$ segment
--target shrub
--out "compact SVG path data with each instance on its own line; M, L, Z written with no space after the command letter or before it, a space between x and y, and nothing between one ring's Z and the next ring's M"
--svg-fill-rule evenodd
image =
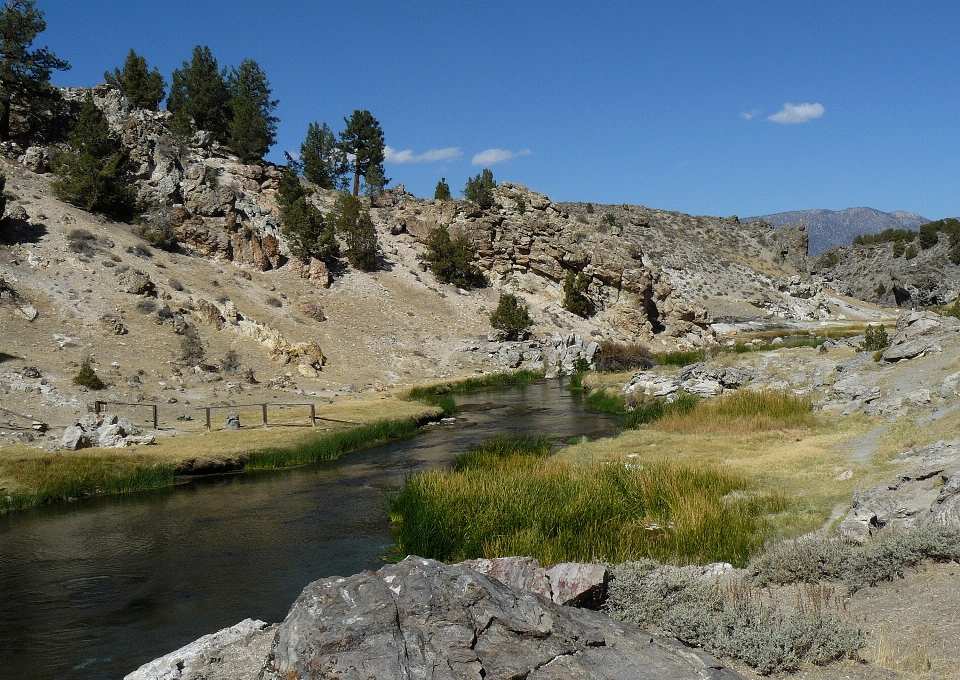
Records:
M479 207L483 209L488 209L492 207L494 202L493 190L497 187L492 172L488 169L484 168L482 173L472 178L469 178L463 192L465 198Z
M0 228L6 225L6 217L4 216L6 208L7 197L4 192L5 190L6 176L0 171Z
M591 310L590 302L585 293L589 284L589 280L582 272L575 274L571 271L568 271L565 277L563 285L563 307L569 311L579 316L584 317L589 316Z
M747 571L753 583L758 586L770 584L783 585L802 582L815 583L825 579L837 581L841 580L846 564L853 553L854 546L844 540L819 534L782 541L766 548L763 552L751 560L747 567Z
M892 250L892 254L894 258L899 258L904 254L906 247L903 240L898 239L893 242Z
M928 249L936 245L939 239L937 227L939 224L934 222L925 224L920 227L919 234L917 241L921 249Z
M623 343L605 340L600 342L599 356L595 361L596 370L609 372L641 369L648 369L654 366L656 362L647 347L638 343Z
M840 260L838 254L835 252L831 251L824 254L820 259L818 265L820 269L828 269L837 265Z
M137 219L137 226L136 233L148 243L157 248L167 251L175 251L178 246L169 210L165 208L158 208Z
M238 352L231 349L224 356L220 363L220 370L225 373L231 375L236 374L239 370L241 366L241 358Z
M452 240L446 226L439 226L431 231L426 242L426 251L422 257L423 261L429 264L431 270L439 281L455 285L463 289L481 288L487 286L487 280L480 268L473 262L476 255L475 248L468 238L461 234Z
M593 214L595 209L594 210L594 206L592 203L588 202L585 207L585 210L587 214Z
M904 253L905 260L910 260L915 258L918 254L917 248L915 244L911 243L906 249Z
M601 220L601 224L608 226L615 226L617 223L615 216L611 212L607 212L602 216Z
M199 334L195 326L188 325L185 330L181 342L181 360L190 365L197 365L202 361L205 355L205 351Z
M136 307L138 311L145 313L151 314L155 312L157 308L156 304L153 300L149 299L142 299L137 302Z
M266 304L273 307L278 308L282 308L283 304L281 300L275 297L270 296L265 299Z
M524 335L526 331L533 323L526 306L520 303L515 295L505 293L500 295L497 309L490 316L491 325L505 334L508 339L517 339Z
M873 290L878 299L879 298L886 294L887 289L884 283L880 281Z
M103 390L107 385L101 380L92 367L89 359L82 363L76 376L72 380L73 384L85 387L91 390Z
M446 183L445 178L442 178L436 185L434 198L437 200L447 201L452 199L449 185Z
M526 209L524 197L519 194L514 197L514 202L517 212L523 214Z
M867 326L863 340L859 346L859 351L875 352L889 347L890 342L889 337L882 325L871 325Z
M85 229L72 229L67 235L67 241L68 249L72 252L90 257L94 256L100 250L98 237Z

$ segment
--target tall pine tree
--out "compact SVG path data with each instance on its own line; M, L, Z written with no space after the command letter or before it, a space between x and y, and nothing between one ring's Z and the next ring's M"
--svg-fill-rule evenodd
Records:
M230 94L226 80L226 69L221 71L209 48L197 45L194 49L191 60L183 62L182 68L173 72L171 89L166 108L173 114L171 129L182 137L189 137L196 130L210 131L216 140L224 143L227 139Z
M272 115L279 101L270 99L271 89L265 74L256 61L249 59L244 59L238 68L232 69L228 82L230 97L229 107L231 116L228 126L228 143L231 149L246 162L260 161L275 142L278 118Z
M366 110L355 110L352 116L344 119L346 126L345 130L340 133L340 144L345 154L353 157L349 160L354 170L353 191L354 197L359 194L361 176L366 176L371 167L377 166L383 177L383 163L385 156L384 149L385 145L383 132L378 121Z
M308 125L307 137L301 146L300 157L306 179L324 189L344 189L344 178L347 172L347 165L346 156L333 133L325 122L321 127L316 121Z
M49 79L52 70L66 70L71 67L67 62L58 58L46 47L34 50L30 49L34 40L46 27L42 12L36 9L34 0L7 0L0 10L0 142L10 139L11 114L14 110L32 122L37 121L39 113L48 109L58 96L55 90L50 86Z
M159 109L159 104L164 99L167 83L156 67L150 72L146 59L137 54L132 47L124 63L123 69L115 68L112 74L108 71L103 74L106 82L117 87L132 104L138 107L155 111Z
M136 187L127 182L127 176L130 169L129 157L121 142L110 135L107 119L94 103L89 93L83 103L80 116L69 136L69 143L73 150L62 153L57 159L54 169L57 178L52 185L53 192L58 198L92 212L97 212L120 219L128 219L135 211Z

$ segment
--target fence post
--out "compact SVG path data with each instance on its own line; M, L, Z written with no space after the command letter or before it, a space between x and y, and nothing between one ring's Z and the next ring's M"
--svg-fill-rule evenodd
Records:
M264 403L260 406L262 406L262 413L263 427L267 427L268 423L267 412L267 405L268 404Z
M158 431L158 409L157 405L152 405L153 415L153 429Z
M211 408L206 406L205 411L205 418L206 428L208 431L211 430Z
M315 404L311 403L310 405L311 421L311 426L314 427L316 426Z
M95 400L95 405L94 403L95 411L95 415L99 416L101 412L101 406L104 402L98 401L100 400Z

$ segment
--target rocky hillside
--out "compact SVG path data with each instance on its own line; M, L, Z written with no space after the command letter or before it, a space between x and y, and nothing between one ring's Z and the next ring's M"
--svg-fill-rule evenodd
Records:
M793 225L802 219L810 235L810 254L816 256L833 247L850 244L855 236L862 234L875 234L887 229L916 229L930 220L917 214L903 211L896 211L889 213L866 207L859 207L837 211L818 209L790 211L756 217L744 218L744 222L766 221L777 227Z
M0 399L19 402L17 412L65 409L80 414L87 400L70 382L82 360L90 358L109 387L109 400L167 402L247 399L249 390L278 389L325 396L357 390L379 390L438 378L519 367L568 369L577 357L595 353L598 339L642 340L663 348L690 348L717 343L717 321L827 319L855 313L807 275L807 233L803 230L740 225L737 218L696 217L637 206L562 204L508 181L495 189L495 206L485 211L463 201L421 200L398 187L377 198L371 210L380 238L380 269L369 275L344 266L334 276L321 262L292 259L283 236L275 197L281 170L271 164L245 165L201 132L188 145L177 142L168 131L168 113L135 109L114 89L103 84L92 90L94 100L130 151L139 198L149 208L144 219L168 229L178 244L172 252L149 246L135 225L114 222L58 201L50 191L50 165L63 143L19 147L14 141L0 145L0 164L7 177L9 223L0 246L0 344ZM426 236L439 224L470 236L492 287L468 292L438 283L420 262ZM517 292L531 309L533 338L507 344L492 336L488 319L501 291ZM562 282L567 271L584 272L595 313L587 320L562 309ZM67 110L77 111L87 90L63 90ZM335 193L316 190L310 199L326 213Z

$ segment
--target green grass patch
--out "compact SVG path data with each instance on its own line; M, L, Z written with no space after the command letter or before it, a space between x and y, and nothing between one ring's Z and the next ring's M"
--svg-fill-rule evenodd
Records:
M784 508L784 500L778 495L749 493L746 479L714 468L694 468L667 462L640 465L602 464L575 466L548 457L543 439L522 442L498 443L466 453L466 460L451 470L433 470L411 477L389 504L397 540L397 557L415 554L449 562L512 555L531 555L546 565L567 561L621 561L649 558L680 563L726 561L741 565L762 545L766 529L764 515Z
M53 455L36 458L23 459L4 462L0 468L0 474L16 483L18 488L30 490L26 492L0 493L0 511L20 510L43 504L99 494L111 494L159 488L172 485L174 481L174 468L172 464L141 460L125 455L94 457L81 457Z
M810 397L794 395L788 391L774 390L751 390L743 389L714 398L702 401L685 410L677 410L660 418L656 426L659 430L689 434L700 434L718 432L755 432L782 429L794 429L814 426Z
M684 367L684 366L700 362L705 360L707 356L707 350L697 350L695 351L676 351L653 354L654 358L659 365Z
M475 392L483 389L526 384L542 377L542 373L528 370L521 370L509 373L499 373L424 386L413 387L406 395L405 399L441 407L446 415L450 415L456 412L456 403L453 395Z
M359 449L383 443L387 441L410 436L417 432L419 425L413 418L402 420L384 420L373 423L310 438L297 446L286 448L263 449L249 453L244 469L268 469L302 465L324 460L332 460Z
M669 402L662 399L643 400L637 403L629 403L626 396L618 392L608 392L605 388L593 391L587 396L585 402L589 408L619 416L621 427L625 429L636 429L642 425L652 423L665 417L675 415L683 415L694 409L700 400L695 396L685 392L679 392L675 401Z

